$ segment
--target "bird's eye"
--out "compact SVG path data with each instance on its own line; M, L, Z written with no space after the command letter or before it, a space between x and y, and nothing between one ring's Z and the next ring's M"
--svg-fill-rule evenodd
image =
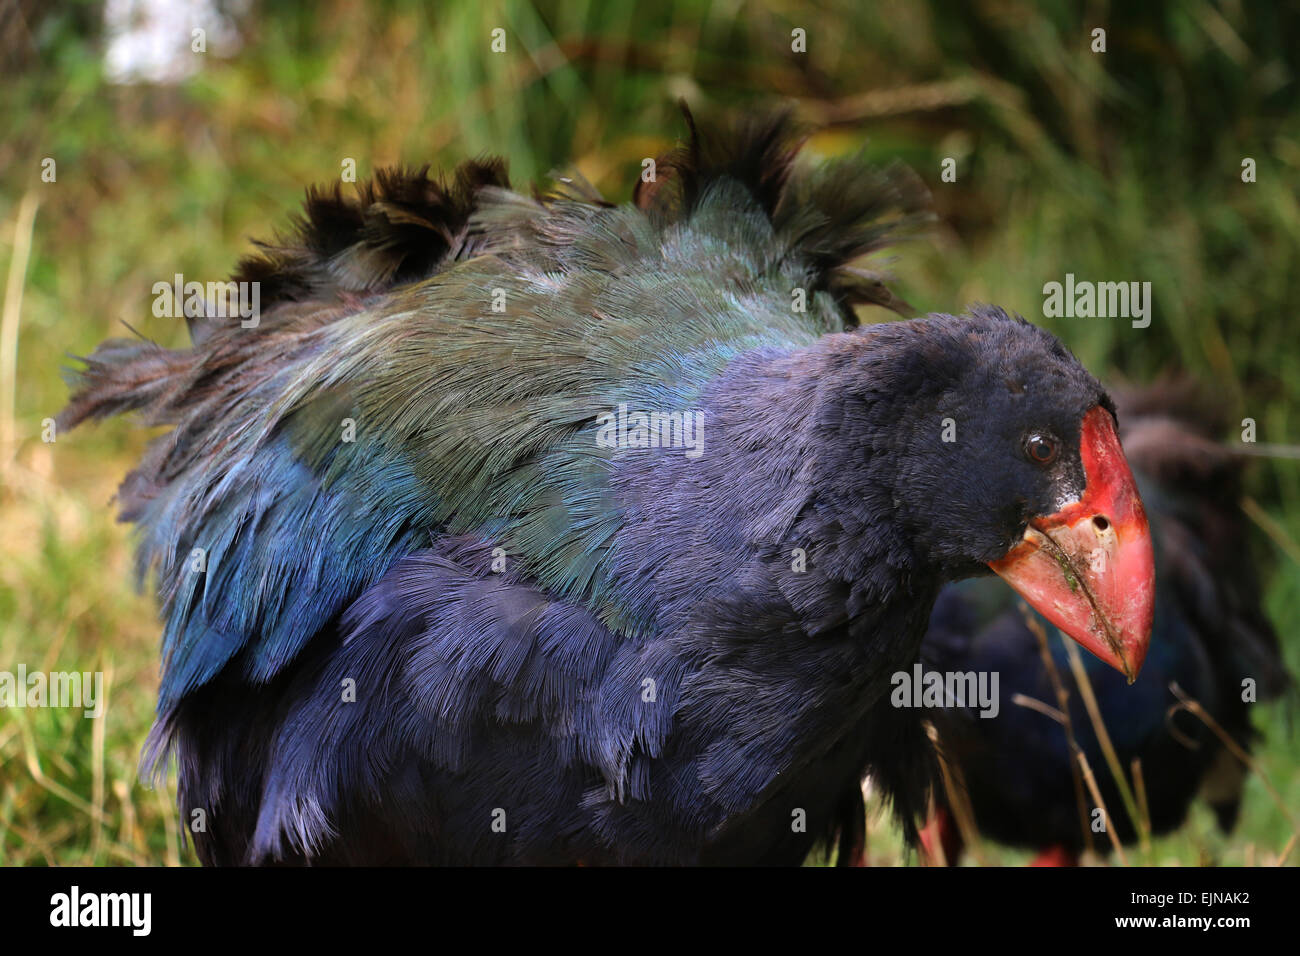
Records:
M1049 464L1057 458L1059 443L1052 436L1034 433L1027 437L1025 446L1028 457L1037 464Z

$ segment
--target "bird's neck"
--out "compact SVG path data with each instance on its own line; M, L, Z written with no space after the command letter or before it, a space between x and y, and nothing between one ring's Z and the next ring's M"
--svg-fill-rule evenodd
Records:
M701 395L699 454L691 455L660 448L629 455L621 462L614 482L624 512L624 529L614 552L614 578L632 601L629 619L645 621L656 633L685 627L720 604L733 605L739 617L717 638L749 646L766 630L776 634L794 628L815 640L869 639L889 602L932 599L929 578L898 519L886 429L845 429L840 410L839 382L858 361L860 336L834 335L796 352L751 352L732 361Z
M695 757L720 802L759 815L780 789L799 777L836 787L855 782L870 731L899 716L886 713L891 676L915 661L940 578L917 563L896 515L887 471L869 465L887 460L889 448L871 446L880 436L863 432L845 437L836 409L837 342L790 353L753 353L737 358L702 395L704 451L694 458L651 450L622 460L613 480L624 517L613 551L615 588L626 620L636 622L651 639L643 646L691 677L691 703L676 711L676 735L689 753L689 741L732 737L745 758L715 763L708 752ZM849 481L827 482L828 472L855 467Z

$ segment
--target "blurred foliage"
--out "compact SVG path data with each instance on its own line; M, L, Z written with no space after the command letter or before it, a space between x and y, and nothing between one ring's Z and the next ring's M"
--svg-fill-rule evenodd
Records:
M204 53L201 71L177 86L111 85L103 77L100 3L14 1L0 16L0 260L7 272L6 307L18 320L16 375L0 356L0 394L13 396L15 413L0 425L0 525L6 530L0 578L0 668L106 669L111 685L109 718L94 722L57 710L0 713L0 861L11 863L175 862L192 858L179 844L168 791L148 792L135 779L136 754L151 720L158 628L149 598L129 593L130 541L108 510L113 487L145 442L138 429L119 421L42 443L41 427L67 397L57 369L127 324L169 346L185 342L182 325L150 314L152 283L173 276L222 278L253 237L283 222L307 183L335 180L348 157L361 175L391 162L444 165L484 151L504 154L521 184L572 163L613 200L627 199L642 158L662 153L684 129L675 101L683 97L697 113L789 104L818 131L809 143L814 155L864 147L873 158L906 160L931 186L941 223L933 242L904 249L894 267L904 296L923 310L955 311L974 301L996 301L1052 328L1104 379L1142 381L1180 371L1207 382L1228 420L1257 419L1260 442L1300 441L1300 360L1290 311L1300 299L1297 76L1300 7L1263 1L1104 3L908 0L750 3L740 0L658 2L259 2L237 20L242 48ZM1268 572L1268 603L1295 671L1300 660L1300 463L1261 460L1249 483L1267 533L1250 543ZM1224 838L1201 809L1182 833L1157 842L1151 862L1259 863L1278 856L1295 829L1255 779L1237 832ZM1070 272L1080 279L1152 282L1155 318L1146 330L1117 319L1043 319L1043 285ZM1300 807L1300 773L1285 707L1261 707L1262 766L1294 814ZM871 842L877 862L904 860L896 836L881 822ZM40 203L31 233L23 231L23 201ZM940 181L943 158L957 160L957 182ZM1258 182L1242 183L1242 158L1255 159ZM1091 52L1093 28L1106 29L1106 53ZM41 182L41 161L56 160L57 182ZM792 51L793 30L806 30L807 53ZM491 51L491 33L505 30L506 52ZM990 860L1019 861L1023 856L989 849ZM26 276L11 273L29 249Z

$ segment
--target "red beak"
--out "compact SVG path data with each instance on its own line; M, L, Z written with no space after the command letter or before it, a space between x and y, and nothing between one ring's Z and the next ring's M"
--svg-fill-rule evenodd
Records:
M1152 546L1146 517L1134 480L1121 449L1110 413L1098 405L1089 411L1082 421L1081 456L1087 485L1081 498L1052 515L1032 520L1021 543L990 566L1047 619L1097 657L1124 673L1131 684L1141 669L1148 647L1154 607L1154 570Z

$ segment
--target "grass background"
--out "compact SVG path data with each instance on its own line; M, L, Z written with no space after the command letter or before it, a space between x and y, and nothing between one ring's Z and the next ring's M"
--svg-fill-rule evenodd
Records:
M788 102L820 129L809 149L823 156L862 146L879 159L903 158L930 184L942 224L931 242L907 247L894 265L902 294L921 310L957 310L974 301L994 301L1051 327L1105 380L1143 382L1176 370L1208 382L1228 419L1255 418L1260 442L1300 441L1300 347L1295 305L1300 299L1300 111L1296 111L1300 9L1270 2L899 2L694 0L671 2L256 2L234 16L243 45L201 53L200 70L178 85L113 85L104 78L101 4L14 0L0 15L0 273L5 280L0 368L0 670L104 670L109 708L101 721L58 709L0 711L0 862L11 864L192 863L176 832L172 792L147 790L135 779L138 750L152 719L159 629L151 599L132 591L129 531L114 522L109 499L148 436L123 420L42 441L42 426L67 398L59 368L128 324L169 346L185 342L183 323L151 316L152 284L174 274L220 280L254 237L283 222L308 183L336 180L347 157L361 176L395 161L447 165L484 151L505 154L519 183L571 162L612 199L626 200L644 157L661 154L684 129L674 101L683 96L698 112ZM1249 477L1259 533L1247 543L1265 572L1268 605L1294 672L1300 672L1300 461L1260 460ZM1199 807L1185 828L1129 862L1251 864L1277 861L1296 828L1258 779L1251 780L1239 828L1226 838ZM1042 319L1042 285L1070 272L1082 279L1152 282L1155 318L1145 331L1111 319ZM1267 736L1258 761L1292 815L1300 815L1300 765L1288 705L1259 705L1255 719ZM873 863L910 862L886 818L872 826ZM1024 855L987 846L987 862L1022 862ZM957 183L940 181L942 158L957 160ZM791 52L792 30L806 30L807 53ZM1106 29L1106 53L1091 52L1093 28ZM1257 182L1241 182L1243 157L1256 161ZM41 182L41 161L55 159L57 181ZM490 51L494 28L505 30L506 52Z

